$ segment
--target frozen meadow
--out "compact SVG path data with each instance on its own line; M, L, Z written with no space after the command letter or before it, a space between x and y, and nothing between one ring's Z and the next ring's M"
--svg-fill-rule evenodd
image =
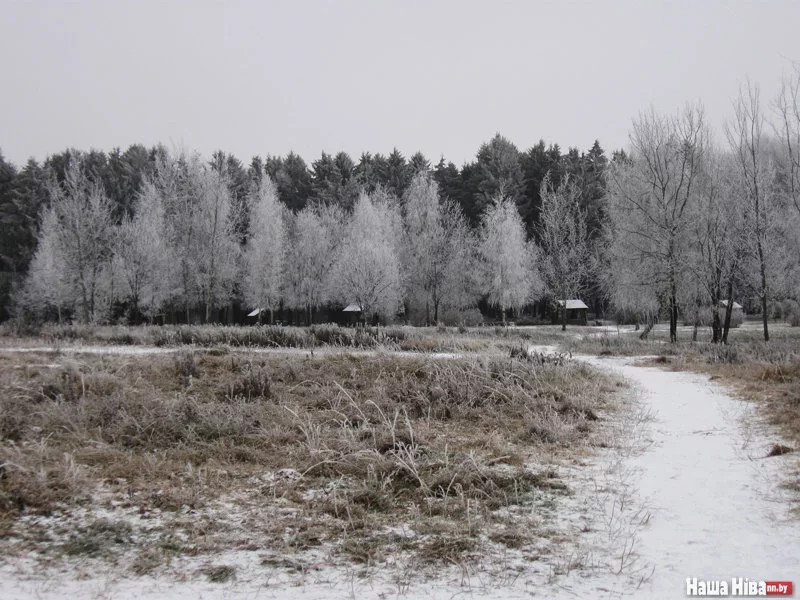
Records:
M213 557L213 563L231 566L235 575L213 583L210 576L190 576L209 571L208 557L180 556L165 573L136 577L112 567L97 571L95 562L70 562L41 569L31 557L17 556L3 560L0 596L12 598L173 598L184 596L203 598L450 598L461 595L492 598L683 598L686 578L713 579L793 579L800 542L800 524L789 512L798 495L784 485L791 470L797 468L796 454L766 458L771 446L781 440L775 429L764 424L750 403L735 398L706 375L669 371L643 363L641 358L575 357L604 372L624 377L633 387L623 393L625 406L601 424L608 446L591 454L553 462L560 475L569 485L572 493L557 502L550 524L563 539L553 554L532 562L522 549L508 548L500 563L494 558L474 563L443 564L419 574L400 575L390 556L385 566L330 565L322 548L312 569L292 570L290 557L273 556L267 561L262 553L230 549ZM175 349L89 346L72 348L87 353L168 352ZM302 349L275 349L277 353L310 359L313 355ZM316 349L312 358L323 361L344 351ZM219 514L218 518L234 527L239 509L230 506L231 515ZM4 352L39 352L42 348L5 348ZM534 352L554 352L554 346L531 346ZM532 510L547 512L553 507L533 503ZM400 522L399 535L414 535ZM440 358L458 359L460 355L444 354ZM361 351L365 356L374 356L376 351ZM415 353L398 352L403 358ZM394 354L380 349L381 356Z

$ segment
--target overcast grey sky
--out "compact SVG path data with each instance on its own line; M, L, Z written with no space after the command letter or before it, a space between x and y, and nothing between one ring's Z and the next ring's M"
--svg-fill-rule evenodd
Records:
M208 154L219 147L248 162L253 155L283 154L293 149L310 162L323 151L347 150L356 160L362 150L387 153L395 146L407 155L420 149L435 163L442 154L459 165L473 157L480 144L499 131L525 150L540 139L586 150L596 137L607 150L626 145L631 119L652 104L658 111L674 111L687 101L701 99L711 122L719 126L729 111L731 99L746 76L759 83L765 96L772 96L790 60L800 60L800 2L784 1L743 3L726 1L644 2L368 2L240 1L214 2L30 1L4 0L0 14L0 49L3 59L0 93L0 146L6 158L18 164L70 147L107 150L137 142L149 145L159 142Z

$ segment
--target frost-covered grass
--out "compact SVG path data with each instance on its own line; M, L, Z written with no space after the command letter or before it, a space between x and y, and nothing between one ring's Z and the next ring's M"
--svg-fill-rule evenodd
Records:
M11 325L0 327L0 336L12 344L20 340L36 340L42 343L54 345L76 343L110 345L134 345L164 347L197 346L204 347L227 346L235 348L310 348L321 347L373 349L380 347L392 350L435 351L481 350L487 347L486 336L454 328L419 328L400 326L359 328L325 324L308 327L278 326L230 326L208 325L146 326L107 326L47 324L21 335Z
M46 324L36 328L22 331L12 325L0 325L0 347L36 347L69 348L75 346L128 346L173 349L188 346L196 348L265 349L356 349L418 352L483 353L507 354L510 348L522 344L538 345L555 343L564 337L556 327L417 327L397 325L393 326L360 328L339 326L335 324L322 324L309 327L273 326L170 325L164 326L111 326ZM599 331L591 328L569 329L568 335L580 335L579 331Z
M186 556L212 558L223 552L244 549L262 553L265 561L281 561L286 570L308 570L320 565L406 566L422 572L439 564L485 564L510 552L541 558L553 549L560 498L570 493L570 481L552 464L555 456L571 461L592 454L594 446L608 443L602 420L612 408L619 382L578 361L522 358L437 360L386 356L275 357L249 353L199 353L189 349L168 355L134 357L27 353L0 355L0 555L35 557L50 564L79 559L111 562L132 576L163 571ZM202 576L222 581L235 575L225 565L211 564Z

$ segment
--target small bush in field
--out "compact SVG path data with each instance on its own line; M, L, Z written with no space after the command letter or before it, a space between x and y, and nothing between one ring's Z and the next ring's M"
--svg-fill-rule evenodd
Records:
M265 368L250 367L232 383L228 397L233 398L240 397L248 401L271 398L271 384L269 374Z
M187 386L190 378L197 377L199 373L196 357L193 351L189 350L178 353L174 358L174 362L176 373L187 380Z

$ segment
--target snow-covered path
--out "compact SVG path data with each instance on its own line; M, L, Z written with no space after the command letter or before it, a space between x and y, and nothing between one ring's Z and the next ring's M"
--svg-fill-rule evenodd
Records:
M739 577L755 580L793 580L796 587L800 573L800 523L788 520L788 492L780 488L780 472L797 459L795 454L764 459L771 443L778 440L756 422L750 404L734 399L705 376L634 365L628 360L588 359L593 365L620 373L640 389L642 406L652 414L648 448L624 462L633 473L634 494L640 504L629 509L634 512L643 506L650 515L636 532L634 551L639 556L640 573L652 573L636 589L619 577L614 582L602 576L600 581L574 578L568 587L575 597L591 598L624 595L646 598L685 598L687 576L705 580Z

